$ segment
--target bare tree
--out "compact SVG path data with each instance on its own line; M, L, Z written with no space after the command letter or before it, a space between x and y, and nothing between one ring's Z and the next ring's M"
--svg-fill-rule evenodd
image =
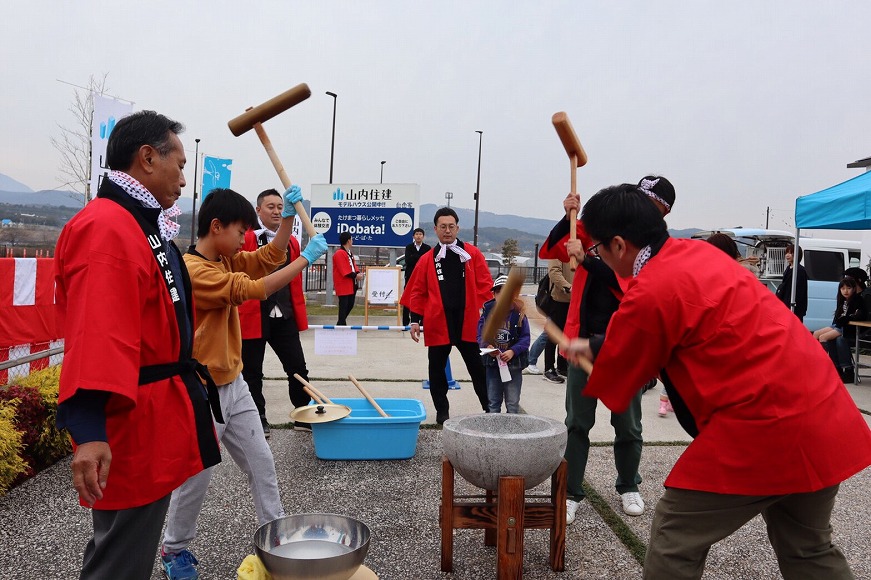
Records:
M59 137L51 137L51 144L61 155L60 173L65 180L60 186L70 188L80 195L70 194L73 199L82 201L83 205L91 200L90 183L91 148L91 136L94 108L93 94L104 95L108 90L107 82L108 72L98 79L90 75L88 87L74 90L74 99L68 110L73 114L75 121L71 128L58 124L61 133Z

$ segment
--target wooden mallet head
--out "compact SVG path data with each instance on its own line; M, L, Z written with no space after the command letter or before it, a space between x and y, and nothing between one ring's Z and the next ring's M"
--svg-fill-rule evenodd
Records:
M311 90L307 84L302 83L275 97L251 109L229 121L228 126L234 136L239 136L253 128L256 123L263 123L299 103L311 97Z
M563 145L567 153L570 160L571 169L570 180L571 187L570 192L574 194L577 193L577 168L583 166L587 163L587 156L565 112L557 112L552 117L552 122ZM572 210L569 215L570 231L570 239L574 241L576 238L576 230L574 225L577 217L577 210ZM577 261L573 255L569 261L571 270L575 271L577 267Z
M566 113L564 112L557 112L552 117L552 122L569 158L576 158L577 167L583 167L587 162L587 155L580 142Z
M508 279L496 299L496 301L487 318L482 332L482 337L485 343L490 344L494 343L497 330L501 326L511 309L513 303L519 296L525 277L523 273L517 268L512 268L508 275Z

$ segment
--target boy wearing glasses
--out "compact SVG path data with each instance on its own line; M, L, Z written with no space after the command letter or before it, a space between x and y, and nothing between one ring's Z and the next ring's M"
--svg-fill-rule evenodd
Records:
M449 418L448 385L445 369L451 349L455 346L462 355L483 411L488 412L488 402L485 370L481 360L477 338L477 325L482 305L492 297L491 290L493 283L486 261L480 251L472 245L458 240L458 216L452 208L442 207L434 215L434 230L439 243L419 259L403 294L400 304L411 310L411 338L419 343L421 314L426 321L425 345L428 349L428 371L431 394L436 411L436 422L441 425Z

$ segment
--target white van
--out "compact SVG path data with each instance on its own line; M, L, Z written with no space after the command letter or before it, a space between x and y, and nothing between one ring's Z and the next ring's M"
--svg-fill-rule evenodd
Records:
M803 251L802 263L808 273L808 309L803 323L811 330L829 326L833 319L839 282L845 269L852 267L860 267L861 253L861 242L857 241L825 239L802 237L799 244ZM794 234L787 231L743 228L730 228L721 230L696 232L692 237L696 239L705 239L715 233L724 233L735 239L740 252L746 257L757 257L759 261L760 279L774 292L780 283L786 266L785 249L787 245L794 242Z

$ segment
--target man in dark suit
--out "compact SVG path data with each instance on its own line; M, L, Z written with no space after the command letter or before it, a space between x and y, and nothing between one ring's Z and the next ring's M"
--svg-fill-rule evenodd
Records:
M408 244L405 249L405 271L404 275L405 285L407 286L415 266L422 255L432 248L423 242L425 231L421 228L416 228L413 233L413 243ZM408 326L410 322L411 311L407 307L403 307L403 325Z

